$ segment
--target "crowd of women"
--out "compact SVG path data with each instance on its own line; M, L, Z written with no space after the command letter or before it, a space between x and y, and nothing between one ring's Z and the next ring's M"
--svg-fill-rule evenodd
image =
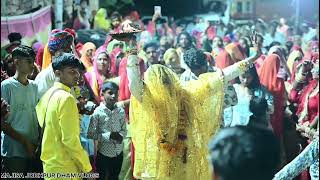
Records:
M112 13L110 20L105 19L107 10L101 8L94 19L95 27L108 31L109 35L102 46L98 47L93 42L79 43L75 29L53 30L46 44L37 42L32 45L34 54L23 51L20 33L13 33L9 35L10 44L1 49L1 91L6 93L1 93L1 123L9 125L24 137L20 146L17 139L5 137L11 135L7 128L2 136L1 156L7 159L1 164L8 171L17 170L13 163L18 163L20 159L9 159L15 157L26 158L30 156L29 150L35 149L38 135L38 126L24 125L32 122L36 104L54 83L56 70L53 63L56 57L70 52L82 62L84 68L79 70L78 86L73 87L71 92L77 100L80 115L81 129L79 141L88 154L93 170L110 179L130 179L134 178L177 179L209 179L206 157L209 153L207 148L210 138L222 128L237 126L261 127L272 131L280 143L279 173L275 174L275 179L289 179L299 175L300 179L318 179L319 175L318 167L319 150L311 158L299 157L311 150L310 146L318 142L319 120L319 25L302 24L301 27L293 27L282 18L278 21L265 22L260 19L251 24L241 25L208 22L196 17L192 23L161 22L161 14L154 14L152 20L144 25L136 12L124 17L116 12ZM31 72L27 72L15 58L20 57L17 53L27 54L34 61ZM24 74L31 80L32 88L27 90L20 86L29 86L27 82L21 83L18 74ZM16 80L20 81L12 87L21 88L16 96L8 86ZM35 91L36 97L24 99L24 92ZM21 110L31 113L33 117L24 117ZM25 118L27 122L20 122Z

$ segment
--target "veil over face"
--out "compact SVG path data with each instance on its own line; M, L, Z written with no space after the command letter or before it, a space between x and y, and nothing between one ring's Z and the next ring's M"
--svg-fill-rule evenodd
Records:
M223 77L220 72L204 74L200 76L199 80L188 82L182 86L179 81L177 76L173 71L166 67L161 65L153 65L145 72L142 101L139 102L134 96L131 97L130 112L130 121L132 140L135 147L135 157L134 176L138 178L151 177L158 179L190 179L194 179L195 176L201 179L206 179L210 178L209 167L206 157L208 153L207 143L211 137L219 129L223 105ZM181 118L181 113L183 109L186 114L186 118ZM187 137L186 139L180 139L181 135Z

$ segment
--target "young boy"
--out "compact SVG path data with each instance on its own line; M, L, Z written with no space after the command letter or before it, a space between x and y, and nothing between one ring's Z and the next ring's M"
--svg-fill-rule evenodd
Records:
M12 56L16 69L15 75L1 82L1 97L7 102L10 107L10 112L5 119L3 130L4 132L1 144L1 156L3 156L2 164L4 167L6 172L24 173L33 171L32 159L35 150L38 138L38 126L37 117L35 109L38 99L37 85L33 81L28 79L27 76L31 74L33 70L33 66L35 59L35 54L32 48L24 45L19 45L12 50Z
M99 173L99 179L118 180L118 176L120 172L122 164L123 158L123 139L127 134L125 119L125 112L123 108L116 107L115 104L118 98L118 92L119 88L115 83L111 82L106 82L102 87L102 94L104 101L96 108L94 112L90 118L90 123L88 131L88 138L98 140L98 148L94 150L97 152L96 163L97 172Z

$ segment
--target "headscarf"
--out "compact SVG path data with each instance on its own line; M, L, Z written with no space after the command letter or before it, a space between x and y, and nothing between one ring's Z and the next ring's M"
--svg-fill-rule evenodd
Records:
M129 81L127 75L127 69L126 71L127 65L127 57L124 57L121 61L119 67L119 74L120 78L119 89L119 98L118 96L119 101L122 101L130 99L131 93L129 89ZM140 74L142 79L145 71L145 65L143 60L141 59L140 58L139 64ZM129 108L125 108L127 119L129 119Z
M267 56L264 63L260 69L259 72L259 77L261 82L269 91L274 92L281 90L281 84L279 80L278 79L277 75L280 68L280 57L276 54L272 54Z
M37 42L33 44L32 47L35 52L38 52L39 49L44 47L41 42Z
M294 64L298 61L299 61L303 58L303 54L299 51L297 50L295 50L291 52L288 58L287 65L292 75L293 71Z
M135 96L131 96L130 107L130 125L133 144L135 145L135 164L133 172L135 177L139 178L143 177L143 172L156 179L161 179L161 177L171 177L168 179L187 179L193 175L201 179L209 179L211 175L209 171L209 164L207 160L208 149L207 144L212 136L219 130L223 107L223 77L220 72L211 73L207 73L200 76L199 80L187 82L185 86L181 85L176 74L166 67L161 65L153 65L146 70L144 83L143 96L142 101L137 100ZM187 114L187 120L180 122L180 112L183 108ZM184 151L186 153L187 163L183 163L179 154L183 154ZM200 171L192 172L192 170L197 168L202 170ZM185 142L183 137L188 137ZM185 127L185 121L189 123ZM175 170L171 171L173 167Z
M138 12L136 11L132 11L130 14L131 17L134 18L135 22L136 21L140 19L140 16Z
M92 42L88 42L84 44L82 49L81 58L80 58L82 62L86 68L87 71L90 71L93 65L93 60L89 57L86 55L87 51L91 49L93 50L92 54L92 58L94 57L96 49L96 47Z
M319 81L314 79L313 81L312 79L301 93L298 104L298 106L296 114L301 118L302 122L310 121L308 122L311 123L314 119L317 114L313 113L310 112L309 105L309 99L313 97L318 99L319 95L319 89L316 89L318 92L313 96L311 96L312 91L314 94L314 91L317 86L319 82L317 82ZM315 96L317 96L318 96L318 97L314 97ZM318 101L317 102L318 104ZM319 109L319 106L318 107ZM319 113L319 110L318 111Z
M265 55L261 55L255 62L255 66L258 71L262 66L266 57Z
M206 31L208 40L213 40L216 35L216 28L215 30L214 26L209 26Z
M319 41L313 41L310 43L311 49L311 55L310 57L311 61L315 62L318 58L319 59ZM312 50L315 48L317 48L318 50L316 51Z
M88 71L84 74L84 78L87 83L90 87L95 97L95 101L99 104L101 100L100 93L101 95L101 88L103 84L103 81L101 75L98 70L97 59L94 59L93 63L92 70ZM108 70L107 71L107 77L105 78L109 78L111 77L110 73L110 69Z
M118 48L113 49L111 53L110 52L111 66L111 74L114 76L118 76L118 74L119 66L117 69L117 57L123 52L121 48L117 47Z
M268 54L269 55L274 54L278 54L279 56L283 54L283 52L280 46L273 46L269 49Z
M225 68L235 63L235 61L231 58L229 54L226 50L223 50L216 56L215 61L216 65L215 66L221 69Z
M223 39L223 42L227 44L231 43L232 42L230 37L229 36L225 36Z
M108 44L106 49L107 53L109 53L110 54L113 50L117 44L122 44L124 50L126 50L126 43L123 42L115 39L113 39L113 40L108 43L110 44Z
M292 46L291 51L291 52L296 50L301 52L303 54L302 48L298 45L297 46L296 44Z
M272 46L269 50L268 55L275 54L277 54L280 58L280 62L283 68L282 68L278 74L279 76L277 77L288 75L290 77L292 76L291 71L288 66L286 61L284 52L282 51L284 51L282 47L280 46Z
M170 48L167 50L166 51L163 56L163 61L164 59L165 64L176 64L177 67L180 67L180 59L178 54L176 50L177 49L171 48ZM173 62L169 59L173 56L175 55L177 56L177 60L174 62Z
M319 42L317 41L309 41L307 46L305 50L304 58L307 59L311 60L317 58L319 56L319 52L315 52L314 53L313 48L319 48Z
M37 67L42 67L43 60L44 48L45 47L42 47L38 49L36 57L36 64L39 66Z
M110 20L107 20L106 18L107 14L107 10L104 8L100 8L97 12L96 16L95 14L94 23L94 28L97 29L109 30L111 28L111 24Z
M206 54L206 59L208 62L210 66L214 66L215 62L214 63L214 59L211 53L207 52L204 52L205 56Z
M260 81L261 84L266 87L269 92L273 95L274 101L275 110L273 115L271 117L271 123L273 128L276 135L280 136L283 132L283 123L284 103L285 89L284 80L280 78L278 78L278 72L280 68L280 57L276 54L272 54L267 56L262 66L259 70L258 72Z
M102 52L106 52L107 47L110 42L111 40L112 42L112 37L111 36L107 36L107 37L103 45L98 48L95 53L94 58L95 59L98 57L96 56Z
M246 58L246 56L243 49L240 45L239 43L231 43L226 46L225 45L225 49L233 60L235 62L239 60L242 60Z

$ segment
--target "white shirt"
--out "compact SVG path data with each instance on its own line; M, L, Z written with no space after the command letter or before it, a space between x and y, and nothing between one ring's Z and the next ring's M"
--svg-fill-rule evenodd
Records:
M48 90L54 85L56 75L55 77L55 75L51 63L47 68L41 71L36 77L34 81L37 84L38 88L38 96L40 100L41 98L46 92ZM76 99L76 94L73 86L71 89L71 93Z
M44 95L47 90L53 86L55 79L55 75L52 68L52 64L45 69L40 72L36 77L34 81L38 86L38 95L40 99L43 95Z
M123 146L124 148L123 142L119 144L116 140L110 139L111 132L118 132L122 137L126 137L127 133L126 125L125 120L125 112L123 108L116 108L112 111L107 108L102 102L95 110L93 114L92 114L90 118L90 122L88 131L88 135L87 137L98 141L98 151L103 155L109 157L115 157L119 155L123 150Z

